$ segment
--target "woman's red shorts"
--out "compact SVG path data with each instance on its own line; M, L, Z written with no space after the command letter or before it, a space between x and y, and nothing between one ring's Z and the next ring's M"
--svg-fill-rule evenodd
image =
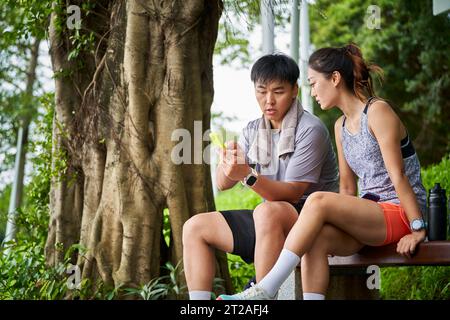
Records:
M384 242L380 246L398 242L401 238L411 232L409 225L408 219L403 208L397 204L386 202L377 203L381 206L383 211L385 219L386 225L386 237Z

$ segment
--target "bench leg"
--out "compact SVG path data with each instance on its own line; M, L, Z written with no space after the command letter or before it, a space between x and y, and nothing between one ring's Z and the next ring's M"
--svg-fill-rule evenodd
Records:
M346 268L332 267L330 270L330 280L327 295L327 299L342 300L380 300L379 289L369 289L367 283L370 274L367 274L367 268L363 267L356 267Z

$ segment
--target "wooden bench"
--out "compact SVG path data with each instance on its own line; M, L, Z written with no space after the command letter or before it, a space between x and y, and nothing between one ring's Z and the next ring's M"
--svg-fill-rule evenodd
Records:
M345 257L340 257L336 256L328 258L330 269L330 281L326 299L379 299L379 289L369 289L367 283L368 278L373 274L373 271L368 273L368 266L388 267L397 266L450 266L450 241L433 241L421 243L417 248L415 253L410 259L399 255L396 251L396 244L393 244L381 247L364 247L361 251L354 255ZM279 296L280 300L302 299L301 280L300 265L290 276L280 289Z

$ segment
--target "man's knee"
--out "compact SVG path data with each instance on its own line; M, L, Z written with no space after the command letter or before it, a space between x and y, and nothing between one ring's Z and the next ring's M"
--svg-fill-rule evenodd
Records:
M282 231L282 230L286 229L288 224L289 224L291 228L295 221L296 218L292 218L287 211L289 208L285 206L280 202L273 202L267 201L258 205L255 209L253 215L255 226L257 232L262 232L269 231L272 233L278 230Z
M186 221L183 226L182 239L183 244L185 244L189 241L194 240L198 240L198 239L203 237L203 232L206 226L206 222L205 215L209 214L207 213L201 213L193 216Z
M261 223L269 224L274 222L274 217L276 213L276 205L272 202L267 201L260 204L254 209L253 216L256 225L257 224L263 224Z

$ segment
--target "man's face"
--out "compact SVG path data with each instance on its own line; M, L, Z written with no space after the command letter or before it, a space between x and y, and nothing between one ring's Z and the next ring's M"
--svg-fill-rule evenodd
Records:
M292 104L298 93L298 84L292 85L286 81L282 81L275 80L264 84L260 82L255 82L255 95L262 112L267 119L270 120L274 128L280 128L282 120Z

